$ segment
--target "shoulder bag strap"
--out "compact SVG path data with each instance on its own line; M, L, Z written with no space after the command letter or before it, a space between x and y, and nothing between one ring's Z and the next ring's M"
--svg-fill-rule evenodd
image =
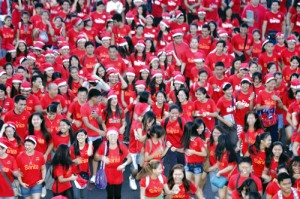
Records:
M3 170L2 164L0 162L0 169L1 173L7 182L10 186L10 187L13 191L13 186L11 182L6 174Z

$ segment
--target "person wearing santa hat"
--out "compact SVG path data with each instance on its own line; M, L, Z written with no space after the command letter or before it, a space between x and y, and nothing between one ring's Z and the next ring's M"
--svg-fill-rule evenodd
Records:
M81 33L76 36L75 48L74 46L74 48L70 48L72 49L70 54L73 55L70 57L74 56L77 56L79 59L80 61L86 53L85 46L86 41L87 43L87 36L82 33ZM71 66L73 66L72 64Z
M21 95L23 95L26 99L27 100L26 109L28 111L31 113L35 112L39 112L42 111L42 107L39 98L32 94L31 93L31 84L27 81L25 81L21 83L20 91Z
M2 67L8 62L13 64L17 64L18 63L16 57L17 59L16 54L16 50L14 46L10 44L7 44L7 47L5 56L3 56L0 60L0 66L2 66Z
M77 18L72 19L73 28L68 30L67 33L67 40L69 43L71 49L74 49L76 47L76 43L78 39L77 40L78 36L78 35L83 34L83 32L82 30L84 26L83 20L79 17L75 17ZM86 36L85 34L84 36Z
M300 53L299 48L296 48L297 42L297 38L293 35L290 36L286 38L287 48L283 49L281 53L282 65L282 69L289 66L290 64L290 60L292 56L300 56Z
M42 153L38 151L34 150L37 144L36 137L34 136L27 136L24 140L25 151L20 153L17 157L16 159L18 167L22 175L18 176L18 179L20 183L20 187L22 196L26 198L30 198L33 197L39 199L41 198L42 188L42 184L45 180L46 175L46 171L45 160Z
M2 126L0 133L0 138L2 138L6 140L7 144L7 153L15 158L23 151L24 151L24 147L23 143L21 139L16 131L16 124L15 122L11 122L9 121Z
M93 21L94 27L95 29L99 31L104 29L108 18L108 15L105 10L105 6L104 2L100 1L97 1L95 5L96 9L95 11L91 13L91 17Z
M166 85L163 80L164 78L163 79L163 74L161 70L156 70L155 72L154 70L151 77L151 81L149 87L150 85L150 91L151 97L153 101L155 100L155 96L156 92L161 91L166 91Z
M57 149L53 158L51 164L53 168L53 172L54 182L52 188L53 195L56 196L60 195L64 196L68 198L74 198L74 195L72 187L72 183L78 179L80 175L78 176L74 173L73 168L73 162L70 155L69 148L66 144L61 144Z
M172 34L170 32L170 22L167 20L161 20L159 24L159 31L157 35L157 36L154 41L154 45L156 46L156 50L164 49L167 45L168 43L172 42Z
M214 92L213 89L212 85L209 83L208 82L208 78L209 76L207 70L201 69L200 71L199 69L197 81L192 84L191 83L190 90L190 98L193 101L197 99L196 92L199 89L197 88L203 87L206 91L209 96L212 96L213 92Z
M113 37L112 38L112 43L117 43L115 42L119 39L118 38L127 36L131 37L131 29L129 25L123 23L123 18L121 14L117 13L115 14L114 14L112 18L114 22L114 24L112 28Z
M262 47L262 52L259 57L258 60L258 65L261 70L262 74L264 75L268 73L267 68L267 64L270 62L274 62L276 65L276 71L279 71L279 69L283 69L281 63L280 64L280 59L279 55L274 52L274 45L271 40L267 40L263 42Z
M1 185L0 194L0 198L6 198L11 199L15 198L14 188L10 185L14 183L14 177L17 177L21 174L19 173L17 163L14 157L8 154L7 153L8 145L5 138L0 138L0 177L1 175L0 181Z
M95 53L100 59L102 61L107 58L109 57L108 48L111 44L111 33L104 31L103 31L100 36L101 38L101 43L102 45L96 48Z
M124 137L125 128L126 124L125 119L125 115L123 110L121 106L119 106L118 102L118 98L114 91L112 90L108 93L107 98L107 102L105 111L103 111L102 118L103 118L102 125L102 126L104 130L114 127L118 129L120 134L118 138L119 141L122 142Z
M276 81L273 74L267 74L265 77L265 89L260 92L257 94L256 103L256 108L259 113L265 128L266 128L266 131L270 132L272 138L272 142L278 141L278 120L276 112L276 107L282 108L283 104L281 100L276 94L274 90L274 89L276 85ZM264 122L265 117L266 119L272 119L272 123L268 123Z
M185 22L185 17L182 11L178 10L175 13L175 19L170 25L170 29L173 30L180 29L185 35L189 30L189 26L187 22ZM193 19L190 18L190 14L192 13L189 12L187 21L188 21L190 25L190 23ZM197 6L198 2L193 2L193 6Z
M121 194L123 181L123 171L126 167L128 165L133 161L127 147L125 144L119 142L118 139L120 133L119 130L114 127L106 129L106 137L108 141L101 144L95 155L95 159L100 160L105 164L105 172L107 180L107 185L106 189L107 193L107 198L111 199L114 198L121 198Z

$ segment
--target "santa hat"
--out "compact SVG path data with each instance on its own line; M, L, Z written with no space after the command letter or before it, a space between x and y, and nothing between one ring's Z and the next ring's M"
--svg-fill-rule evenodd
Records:
M246 83L246 82L250 84L252 84L252 82L251 78L247 77L244 77L241 81L240 83L243 84L241 83Z
M183 12L180 10L176 10L175 13L175 17L178 18L181 16L184 16Z
M8 147L8 143L6 138L2 137L0 139L0 146L5 149L9 148Z
M280 37L284 37L284 34L282 32L278 32L277 34L276 32L276 38Z
M224 82L222 85L222 90L224 90L227 85L231 85L230 86L232 85L228 82Z
M93 83L94 81L94 83L98 81L99 80L95 78L91 75L88 75L87 77L87 81L91 83Z
M201 53L196 53L194 57L194 61L195 63L204 62L205 58L203 54Z
M177 75L174 79L174 83L185 84L185 80L184 76L180 75Z
M154 56L152 56L149 58L150 62L149 61L150 64L155 61L159 61L158 57Z
M37 50L43 50L43 47L44 45L40 43L35 43L33 47L32 48L32 49Z
M28 135L25 139L24 142L29 141L33 143L35 146L37 144L36 139L36 137L32 135Z
M81 24L83 21L81 18L78 17L72 20L72 22L73 26L77 26Z
M150 73L149 67L145 65L141 66L139 71L140 73L145 72Z
M86 42L87 40L87 39L84 35L80 34L82 35L78 35L77 40L77 42L83 41Z
M101 40L110 40L111 38L111 34L105 31L103 32L102 32L101 36Z
M46 63L42 64L42 65L44 72L51 70L55 70L54 69L51 63Z
M53 50L46 50L45 55L44 53L45 57L50 56L51 56L55 57L54 52Z
M298 90L296 89L300 89L300 80L298 79L293 79L290 83L290 87L293 89Z
M67 83L64 79L60 78L58 78L54 80L54 82L58 87L67 85Z
M111 127L107 129L106 136L107 137L110 135L114 135L112 134L116 135L119 135L119 133L118 129L114 127Z
M135 76L135 69L133 67L129 67L126 71L126 75L130 75Z
M11 52L16 52L16 50L14 46L10 44L7 44L7 52L13 53Z
M31 91L31 83L27 81L23 81L25 82L22 82L21 87L21 89L29 91L30 89Z
M138 46L144 47L145 49L145 42L143 40L139 40L135 46L135 48Z
M205 12L204 8L200 7L197 11L198 15L201 14L206 14L206 10Z
M176 29L172 31L172 36L173 38L179 36L183 36L184 34L181 29Z
M159 49L157 53L158 58L161 54L166 54L165 50L163 49Z
M134 18L134 14L130 11L126 13L125 19L129 20L133 20Z
M166 12L165 11L162 15L163 20L170 20L171 18L171 17L170 13Z
M86 14L87 15L83 15L85 16L81 19L85 22L91 20L91 16Z
M27 56L28 59L32 59L32 60L36 61L36 55L35 54L30 52Z
M63 62L69 62L70 56L66 55L67 56L63 56L62 59Z
M247 63L242 63L240 66L239 70L248 70L249 72L249 64Z
M116 97L117 99L117 96L113 90L110 90L107 96L107 100L112 99L110 98Z
M224 36L228 37L228 34L226 30L222 29L221 28L218 32L218 36L220 37L224 37Z
M127 40L125 38L121 37L120 36L117 40L117 46L124 46L128 45Z
M292 42L296 43L297 40L295 36L294 35L290 35L292 36L287 37L286 41L288 42Z
M152 73L152 78L161 76L162 78L163 74L161 70L154 70Z
M66 42L61 42L60 46L59 44L60 49L70 49L69 44Z
M22 83L23 79L24 79L23 75L19 74L14 74L12 78L12 83Z
M137 80L135 83L135 87L142 87L146 88L146 84L144 80Z
M76 187L76 188L81 189L83 189L87 187L88 181L84 179L79 175L78 174L76 181L75 179L74 183Z
M265 83L267 83L272 80L275 80L275 78L273 74L269 73L265 76Z
M16 123L11 121L9 121L5 123L6 125L6 127L11 127L15 129L16 131Z
M110 70L107 72L107 77L111 75L116 75L118 72L118 70L114 69Z
M168 20L164 19L165 20L160 21L160 24L164 25L166 28L170 28L170 22Z
M0 70L0 77L5 74L7 74L5 70Z

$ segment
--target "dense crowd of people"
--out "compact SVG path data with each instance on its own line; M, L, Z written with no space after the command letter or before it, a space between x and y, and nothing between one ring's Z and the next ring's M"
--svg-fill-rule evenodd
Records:
M300 1L276 0L233 0L229 1L213 0L90 0L0 0L2 22L0 31L0 198L12 199L20 195L26 199L38 199L45 196L46 188L52 190L53 196L80 199L87 198L87 184L93 183L106 190L108 199L121 199L123 182L128 180L132 191L140 190L140 199L169 199L208 198L204 192L204 187L209 186L216 199L259 199L264 196L268 199L296 199L300 198L300 32ZM126 167L130 167L131 173L129 179L124 179L123 174Z

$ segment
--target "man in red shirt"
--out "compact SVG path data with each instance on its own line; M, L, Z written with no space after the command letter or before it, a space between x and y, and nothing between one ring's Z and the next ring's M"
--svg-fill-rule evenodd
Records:
M118 57L118 51L116 46L114 45L112 45L108 47L108 53L109 57L103 60L102 64L104 65L107 70L110 66L114 66L114 68L118 70L121 75L123 75L124 70L126 69L126 65L125 63L119 55Z
M74 49L76 46L77 37L81 32L82 34L82 30L84 26L83 26L84 24L82 19L78 17L74 19L73 18L72 23L74 27L73 28L68 30L67 33L67 41L69 42L70 48L70 49Z
M121 14L114 14L112 20L113 18L114 24L114 25L112 29L112 34L113 32L112 39L112 43L114 44L116 40L120 37L124 37L127 36L131 37L131 30L130 26L123 23L123 18Z
M94 153L98 148L102 140L102 137L105 137L105 132L99 128L99 127L102 122L102 117L101 119L102 112L102 108L100 103L101 99L101 93L99 90L95 89L91 89L88 94L88 101L84 104L81 106L80 113L82 117L83 124L83 128L87 131L87 134L89 138L90 139L88 140L93 142L94 149ZM93 175L90 181L93 183L95 182L95 177L97 170L98 165L98 161L93 160Z
M221 61L219 62L223 62L225 64L225 68L227 68L227 70L230 66L229 60L227 55L224 53L224 49L226 46L226 42L222 40L219 40L216 44L216 51L213 53L208 54L206 58L205 63L211 70L214 70L215 63Z
M245 59L244 62L249 62L251 53L253 48L254 40L252 35L250 34L248 34L248 26L246 23L242 23L240 26L240 33L233 36L232 41L232 45L235 55L240 56L244 53L246 57L246 61Z
M28 119L30 116L30 112L29 112L25 110L26 106L26 99L25 97L21 95L17 95L14 100L14 102L15 108L12 110L6 113L5 117L4 118L4 122L13 121L15 122L16 126L16 131L22 140L24 140L27 134L27 131Z
M4 84L0 84L0 116L3 121L3 119L6 113L14 108L13 101L12 99L7 96L6 96L5 92L6 94L6 88Z
M245 7L241 17L243 21L249 24L249 26L250 32L251 32L256 29L257 29L261 30L264 18L264 16L266 12L266 8L262 5L261 5L259 0L251 0L251 3L250 3Z
M285 27L286 25L285 21L285 17L283 13L281 12L279 12L279 7L280 5L279 1L275 0L273 0L271 6L271 10L269 11L265 14L263 23L262 28L262 41L266 40L265 39L266 33L267 35L270 31L280 32L285 33ZM282 6L284 6L283 4ZM275 33L274 34L275 36ZM275 37L274 38L275 40Z
M26 104L26 110L30 112L31 113L36 112L40 112L42 111L42 107L39 99L35 95L31 94L31 84L29 82L25 81L23 82L22 82L20 90L22 95L26 98L27 103Z
M201 31L202 33L200 37L199 35L199 47L198 45L199 50L201 50L205 53L205 57L206 56L211 52L212 48L213 45L215 40L214 39L210 34L210 26L208 24L204 24L202 27L202 31Z
M292 178L289 174L285 173L280 173L277 178L277 179L280 189L276 195L274 195L272 199L297 199L300 197L300 193L299 192L297 189L292 187Z
M88 41L85 43L86 55L84 55L81 61L81 63L87 70L90 74L92 74L95 64L100 63L100 60L97 55L96 56L94 52L95 50L95 46L93 42L92 41Z
M78 89L77 100L76 101L71 103L68 110L67 114L67 118L72 124L73 129L75 132L80 128L82 128L82 117L80 111L82 105L86 103L88 91L87 88L83 87L81 87Z
M239 173L235 174L231 176L228 182L227 198L234 198L236 197L232 197L236 194L232 192L237 192L237 190L236 189L242 185L244 181L248 179L249 178L253 179L256 183L258 190L258 191L262 196L263 186L262 188L262 183L259 177L255 176L252 172L252 159L249 157L242 157L240 160L238 167L239 167Z
M48 93L44 95L44 96L41 100L41 104L44 112L46 112L47 107L53 102L58 102L61 104L63 111L62 109L62 113L66 113L67 109L66 107L65 100L62 96L58 94L58 86L54 83L50 83L48 86Z

